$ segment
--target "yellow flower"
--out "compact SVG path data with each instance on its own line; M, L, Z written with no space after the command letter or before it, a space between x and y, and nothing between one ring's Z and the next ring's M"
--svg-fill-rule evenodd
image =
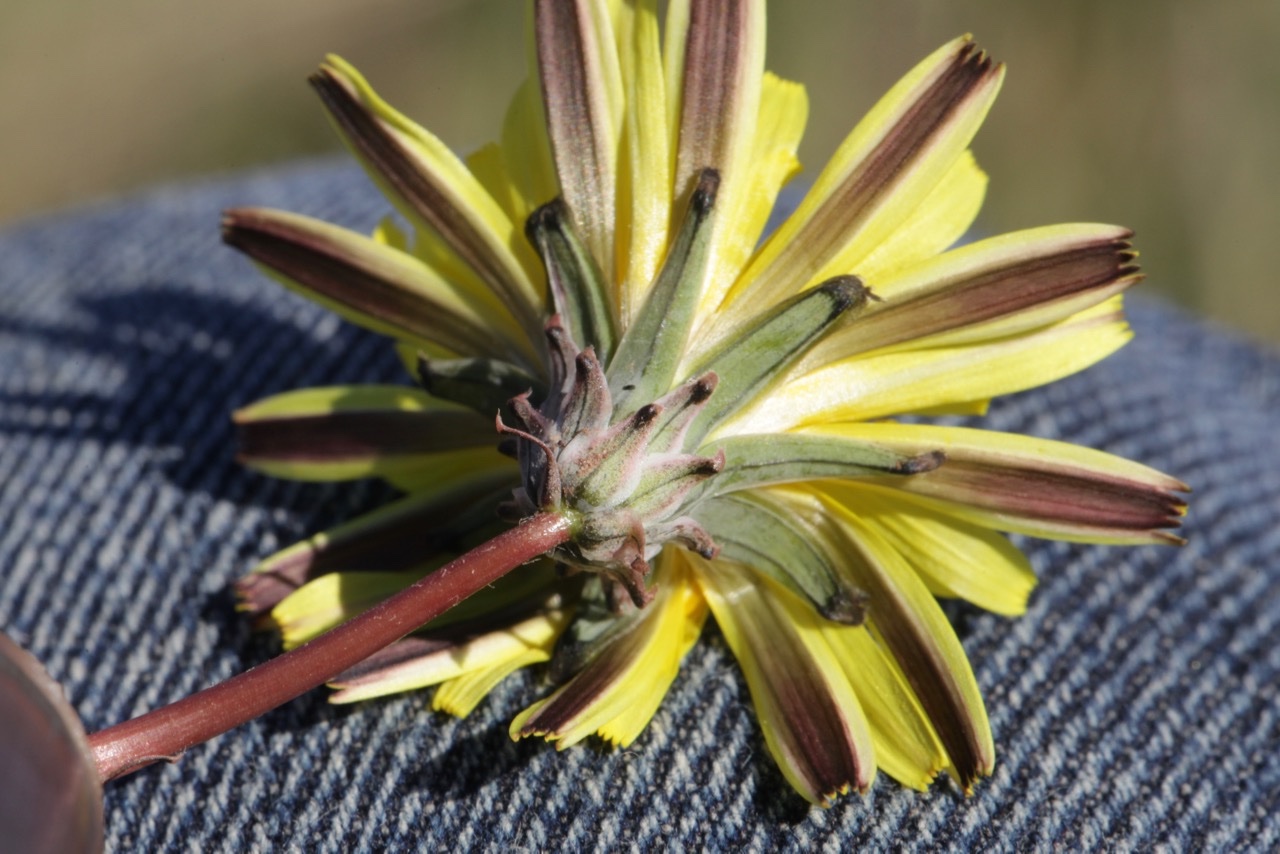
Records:
M594 733L626 746L646 727L710 612L743 668L769 748L793 787L816 804L871 785L877 768L921 790L946 769L966 791L994 766L993 740L973 672L935 597L960 597L1002 614L1021 614L1035 581L1026 559L999 532L1106 543L1177 542L1182 483L1130 461L1056 442L891 417L982 413L991 397L1051 382L1100 360L1129 340L1118 294L1140 279L1126 229L1098 224L1040 227L952 248L977 216L987 181L967 148L1002 83L1003 70L965 36L943 46L906 75L853 130L784 224L760 239L781 187L794 176L807 105L803 87L764 72L764 3L747 0L672 0L662 29L655 0L537 0L530 20L537 67L508 108L501 139L463 160L384 102L346 62L331 56L312 80L345 141L398 210L370 238L293 213L248 209L228 212L224 236L284 283L361 325L392 337L424 388L356 386L284 393L238 412L244 462L279 476L318 480L381 476L406 492L396 503L270 557L240 585L244 607L296 644L348 618L523 516L552 511L574 521L574 539L336 680L335 703L440 683L435 707L464 715L513 669L549 660L560 687L515 718L512 736L541 735L563 748Z

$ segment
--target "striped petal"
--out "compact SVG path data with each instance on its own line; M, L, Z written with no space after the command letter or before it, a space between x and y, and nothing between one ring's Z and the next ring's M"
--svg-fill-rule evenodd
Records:
M496 631L491 631L457 643L442 642L411 637L394 644L360 665L335 678L329 685L338 691L329 697L332 704L343 704L423 688L468 675L481 677L481 684L497 685L492 678L495 672L505 673L521 666L548 660L557 638L569 620L568 611L561 609L551 609ZM469 695L465 699L479 701L474 695L479 685L473 682L463 687ZM453 702L462 702L464 698L454 694Z
M1056 539L1109 543L1177 543L1182 541L1167 530L1178 526L1186 504L1176 493L1189 490L1185 484L1154 470L1119 457L1065 443L1012 434L963 428L896 424L845 424L814 428L815 434L847 436L880 443L905 453L927 449L941 450L948 458L938 469L908 478L866 479L859 484L890 490L980 526Z
M845 567L854 582L867 593L871 628L897 662L946 751L952 772L967 793L979 777L989 775L994 767L994 745L981 695L965 654L951 626L929 590L902 556L887 542L873 522L858 516L840 503L828 499L823 502L837 531L844 536Z
M238 459L245 464L280 478L326 481L382 476L395 484L402 475L428 469L445 458L456 463L465 454L479 474L509 465L494 449L492 426L486 419L466 409L436 400L422 392L403 387L362 385L306 389L272 396L234 413L240 443Z
M863 314L823 340L805 360L813 367L855 354L912 342L912 346L948 346L1015 335L1062 320L1100 303L1140 281L1128 230L1112 226L1083 224L1054 226L1012 233L974 243L916 265L900 275L870 285L882 302L871 304Z
M864 793L874 780L876 766L874 742L857 695L824 632L827 624L808 603L745 564L734 564L721 560L707 562L695 557L699 580L712 612L745 675L769 751L792 786L814 804L829 805L836 796L854 789Z
M461 471L434 479L427 488L279 551L260 562L251 573L236 582L238 608L258 620L288 595L310 581L330 573L375 570L395 572L426 567L441 548L458 540L459 536L493 519L497 495L508 496L514 479L511 471Z
M928 347L907 346L846 359L785 380L723 427L719 435L772 432L821 423L870 420L902 414L938 411L1050 383L1089 367L1122 347L1133 337L1120 311L1117 298L1034 332L967 345Z
M717 169L722 180L719 204L725 215L715 218L709 251L710 261L702 290L700 316L706 316L716 308L754 245L759 232L747 234L739 217L744 208L749 207L755 164L752 159L756 124L760 114L765 40L765 8L760 0L674 0L669 6L667 21L667 54L668 86L673 108L674 199L684 199L704 169Z
M633 617L633 624L596 653L568 683L547 698L530 706L513 720L510 730L513 739L540 735L563 750L595 732L614 745L626 747L635 740L653 716L679 670L681 662L698 637L706 615L706 605L693 581L684 551L668 549L660 557L653 567L656 597Z
M618 147L620 143L622 116L621 74L609 12L600 0L536 0L534 7L534 34L546 125L561 192L573 216L575 225L603 271L614 271L614 225Z
M387 241L397 240L388 229L379 229L380 239L367 237L313 218L269 209L232 209L223 214L223 241L248 255L278 281L362 327L417 344L437 344L459 354L492 356L532 363L537 355L508 312L474 304L448 280Z
M878 768L908 787L923 791L947 765L946 753L900 667L865 627L849 628L823 625L822 631L858 698L868 723Z
M762 80L759 114L756 122L751 160L752 168L749 188L737 211L738 228L744 238L741 245L745 253L731 267L739 271L755 249L770 215L774 213L782 188L802 170L798 152L807 122L809 107L808 95L803 85L766 71Z
M893 234L941 183L965 151L995 98L1004 72L966 37L953 41L931 55L892 88L845 140L794 214L774 234L739 279L729 297L735 302L749 295L748 305L770 304L830 276L857 272L860 263Z
M535 278L537 263L520 230L465 166L438 138L387 105L353 67L337 56L330 56L311 80L345 142L385 194L411 222L440 236L451 251L476 273L518 319L530 340L540 340L541 283Z
M858 264L857 272L865 280L874 284L891 277L947 249L965 236L981 209L989 178L978 165L972 153L966 151L955 163L943 179L891 235Z

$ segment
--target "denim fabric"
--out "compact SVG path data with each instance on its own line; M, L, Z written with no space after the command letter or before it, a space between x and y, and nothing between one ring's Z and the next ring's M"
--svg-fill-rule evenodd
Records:
M1115 849L1264 850L1280 847L1276 624L1280 609L1280 357L1140 297L1130 300L1137 341L1104 364L1062 383L997 402L988 426L1085 443L1155 465L1195 485L1186 548L1111 548L1026 541L1041 582L1026 616L1012 621L962 606L950 608L987 700L999 753L996 774L967 799L945 782L922 796L881 777L867 798L848 797L828 811L810 809L790 790L766 753L742 678L718 633L709 629L647 732L627 751L586 745L559 753L538 742L511 743L506 721L540 690L537 673L511 680L464 723L429 711L425 693L337 709L318 691L183 757L107 787L107 843L112 850L704 849L967 850ZM386 344L278 288L218 241L218 212L231 205L270 204L369 229L385 207L363 177L346 165L318 162L150 194L12 228L0 237L0 627L43 661L91 730L114 723L235 673L275 652L235 614L228 584L261 556L388 497L379 485L298 485L258 476L235 465L229 411L273 391L338 381L401 381L401 369Z

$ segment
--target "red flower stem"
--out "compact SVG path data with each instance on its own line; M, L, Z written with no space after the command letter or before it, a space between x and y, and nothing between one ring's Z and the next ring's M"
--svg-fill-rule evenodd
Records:
M159 761L172 761L183 751L255 718L324 683L429 621L519 566L569 540L572 524L563 516L541 513L474 549L364 613L297 648L227 680L171 704L90 735L89 744L102 782L112 780Z

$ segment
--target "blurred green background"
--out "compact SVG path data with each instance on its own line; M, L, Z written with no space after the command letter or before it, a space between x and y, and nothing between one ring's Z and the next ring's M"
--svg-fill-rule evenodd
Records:
M910 66L949 38L968 31L1011 69L1002 95L974 147L992 180L979 228L986 233L1061 221L1101 219L1135 228L1150 288L1262 338L1280 341L1280 300L1275 283L1280 255L1280 3L1273 0L1083 0L1015 3L1008 0L789 0L770 7L769 68L809 86L812 110L802 157L812 174L873 101ZM522 4L516 0L225 0L209 3L155 0L5 0L0 9L0 223L174 178L207 174L337 149L337 144L304 80L325 51L340 52L363 70L384 96L464 152L495 136L507 98L524 74Z

